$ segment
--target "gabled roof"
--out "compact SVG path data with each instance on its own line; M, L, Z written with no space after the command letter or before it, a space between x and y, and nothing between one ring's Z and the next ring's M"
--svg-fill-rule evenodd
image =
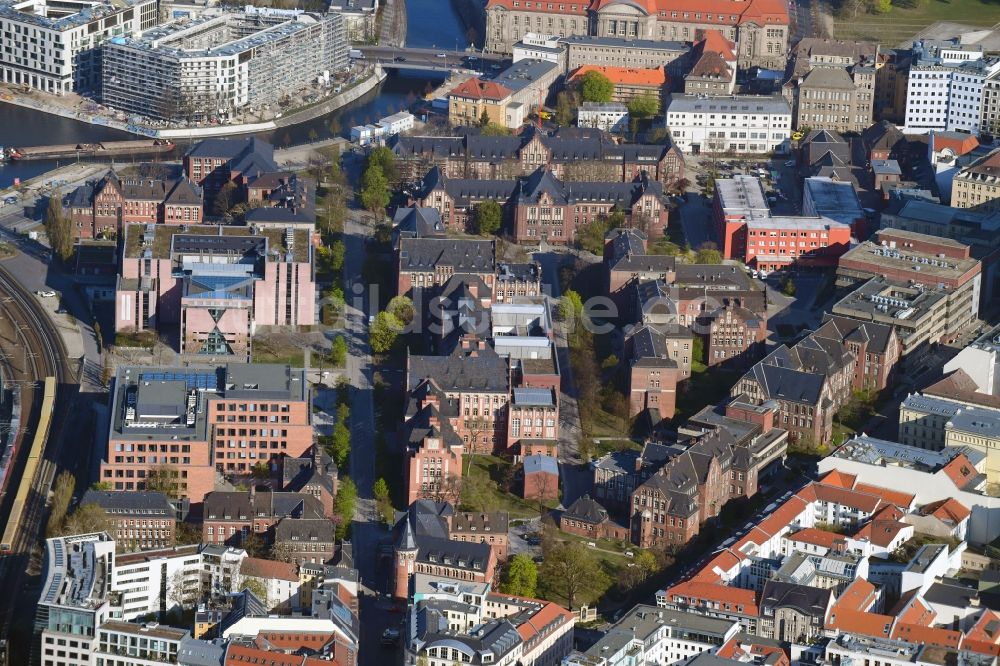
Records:
M803 614L818 618L825 618L832 596L832 590L818 588L802 585L770 580L765 583L761 596L760 604L762 609L791 608Z
M247 557L241 561L240 570L240 574L246 576L264 579L274 579L292 581L298 581L299 578L294 564L259 558Z
M959 490L964 490L971 485L978 485L981 479L981 476L975 466L964 453L959 453L940 469L952 482Z
M882 501L880 497L855 491L822 484L813 484L818 501L822 501L861 510L869 514L873 514Z
M880 497L886 502L893 504L903 509L909 509L913 504L915 498L914 494L889 489L882 487L864 483L858 483L853 487L856 491Z
M495 82L476 78L472 78L465 81L453 88L449 95L469 98L479 100L501 101L509 97L514 92L505 86Z
M684 597L688 600L695 600L695 605L701 605L697 602L703 601L716 602L721 606L717 609L756 617L759 613L754 591L725 585L720 583L693 581L684 581L668 589L667 595L670 600L676 595ZM738 610L741 605L742 611Z
M971 510L954 498L948 498L927 504L920 508L920 514L927 516L932 516L946 523L956 526L971 515Z
M849 489L853 489L857 479L856 475L848 474L836 469L833 469L819 479L819 483Z
M950 648L958 648L962 638L962 632L936 627L929 627L917 624L897 622L892 632L892 638L896 640L903 640L914 643Z
M839 339L843 341L867 341L869 345L869 352L878 353L885 353L894 330L891 326L875 322L868 322L832 314L824 314L823 323L814 335Z
M599 524L609 518L606 509L594 500L587 493L574 502L563 512L562 517L565 518L593 524Z
M399 243L400 249L400 270L407 272L429 272L439 267L450 268L459 273L495 273L495 242L490 240L453 239L443 238L401 238Z
M725 80L729 80L732 73L728 65L722 56L714 51L706 50L696 62L688 74L688 77L699 78L711 78Z
M832 549L839 542L844 542L845 536L836 533L814 528L805 528L784 536L788 540L811 544Z
M714 53L718 55L726 62L733 62L736 60L735 51L735 44L726 39L720 31L715 29L707 29L702 32L703 36L702 40L695 44L695 48L700 48L703 53Z

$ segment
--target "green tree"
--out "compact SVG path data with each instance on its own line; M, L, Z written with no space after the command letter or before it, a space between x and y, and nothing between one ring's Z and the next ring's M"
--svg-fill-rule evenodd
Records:
M338 239L329 244L327 249L329 253L328 256L329 267L333 272L338 273L342 270L343 266L346 249L343 240Z
M544 587L565 599L570 610L574 608L580 594L593 587L600 587L607 578L592 553L577 541L557 543L545 553L539 573Z
M69 471L63 471L57 477L53 485L49 518L46 527L46 536L50 538L61 534L62 527L74 492L75 484L75 478Z
M628 105L629 113L631 117L641 119L646 119L650 118L658 113L660 109L660 101L658 97L651 93L647 92L636 96L631 99Z
M344 367L346 363L347 351L347 344L343 337L339 335L333 338L330 354L330 362L332 366L340 368Z
M890 12L892 8L892 0L876 0L874 7L876 13L881 14L886 14Z
M176 479L179 478L179 472L175 467L164 464L156 467L148 472L145 482L145 490L150 491L161 492L172 499L179 499L179 487Z
M644 573L645 578L657 572L659 565L655 555L651 551L643 550L637 553L633 559L633 563Z
M342 540L348 535L351 523L354 515L357 498L357 489L354 483L349 477L345 477L340 481L335 501L335 510L338 517L338 522L336 532L337 540Z
M695 257L695 263L702 264L722 264L722 257L716 245L711 242L706 242L699 247Z
M45 228L53 253L64 262L68 261L73 255L74 247L74 237L72 223L69 217L64 214L59 193L55 191L49 199L45 217Z
M392 504L389 487L384 478L378 478L373 487L373 494L376 501L376 507L385 523L391 524L394 514L394 508Z
M248 590L252 593L269 609L270 606L266 584L261 579L243 576L239 586L241 591Z
M513 133L510 129L505 126L498 123L490 122L482 126L481 135L486 136L509 136Z
M234 205L236 203L237 187L234 181L228 181L219 190L213 200L212 207L212 214L220 217L226 215Z
M366 170L374 166L378 168L389 182L395 182L398 178L398 169L395 155L389 147L380 146L371 150L366 161Z
M538 570L536 565L529 555L520 552L509 561L500 588L503 593L530 598L534 598L536 594Z
M318 133L315 128L311 128L308 132L308 138L311 143L316 141L319 137Z
M692 353L691 357L693 362L694 361L703 363L705 354L704 347L704 339L700 336L696 335L693 339L692 344Z
M344 469L346 465L351 449L351 443L350 430L345 422L338 420L334 427L331 439L331 448L328 453L340 469Z
M583 312L583 304L582 299L579 293L573 290L567 290L560 299L558 312L561 320L567 321L581 317Z
M261 535L251 529L242 537L240 545L247 553L250 557L263 558L267 552L267 548Z
M614 93L614 86L608 77L596 70L592 70L587 72L581 77L579 89L583 102L589 102L606 103L611 101Z
M793 280L786 276L783 280L781 286L782 293L789 297L793 297L796 292L796 288L795 284Z
M410 324L415 317L415 308L411 299L406 296L400 295L392 298L387 305L386 312L390 314L403 326Z
M375 320L370 327L369 334L370 345L373 352L380 354L384 354L390 351L395 343L399 332L403 326L395 316L388 312L381 312L376 315Z
M200 543L202 535L200 529L191 523L185 522L178 522L174 531L174 545L184 545Z
M270 478L270 467L266 461L258 461L251 470L253 479L264 480Z
M363 174L360 198L362 205L373 214L377 213L381 214L388 205L390 198L389 186L386 176L379 167L369 166Z
M480 126L484 128L488 126L491 122L490 117L486 108L484 107L480 116L479 121Z
M490 199L475 205L473 218L474 232L483 235L487 235L496 234L502 226L503 212L501 205L495 200Z
M589 223L578 228L576 236L576 243L579 248L599 256L603 254L605 236L609 229L608 221L604 219L595 219Z

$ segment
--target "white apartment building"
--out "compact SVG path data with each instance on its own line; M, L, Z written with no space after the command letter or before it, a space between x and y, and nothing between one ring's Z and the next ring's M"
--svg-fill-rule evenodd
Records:
M611 133L621 134L628 129L629 121L629 115L627 105L617 102L605 103L585 102L578 108L577 121L577 127L596 128Z
M109 621L100 626L91 663L98 666L161 666L166 663L177 663L181 643L190 633L186 630L152 623L144 624L134 624L118 621Z
M121 594L121 617L126 621L147 615L170 611L178 607L190 608L200 600L202 588L202 560L198 544L167 549L132 553L119 556L115 563L113 579L113 590Z
M316 14L295 10L270 9L247 6L244 10L163 25L135 39L111 39L102 51L102 101L113 108L158 119L202 119L215 116L226 117L244 108L275 104L288 95L316 83L328 84L333 73L347 67L349 45L345 32L343 16L338 13Z
M965 131L978 135L981 126L983 89L986 82L1000 71L1000 59L984 57L981 46L958 45L952 42L922 40L914 43L913 49L914 55L908 78L904 130L910 133L925 133L932 130L945 131Z
M122 0L114 3L95 0L61 0L50 2L46 0L0 0L0 82L25 86L45 92L59 95L71 92L96 91L100 85L100 57L98 47L113 38L134 36L155 26L158 21L158 3L154 0Z
M636 606L623 616L602 638L583 654L572 655L562 662L567 666L615 666L629 664L656 664L664 666L681 663L703 653L713 654L724 644L739 633L741 629L739 622L661 608L642 604Z
M792 113L789 103L779 95L765 96L716 96L672 94L666 110L666 123L675 145L685 153L728 153L751 154L785 153L789 151L792 122Z
M105 532L47 539L42 585L34 621L35 640L39 641L40 666L91 666L91 657L97 638L97 628L112 616L114 610L109 600L112 595L112 574L115 558L115 541Z
M527 59L547 61L565 66L566 46L560 43L560 37L556 35L549 35L534 33L526 33L520 41L514 44L512 61L516 63L521 60Z

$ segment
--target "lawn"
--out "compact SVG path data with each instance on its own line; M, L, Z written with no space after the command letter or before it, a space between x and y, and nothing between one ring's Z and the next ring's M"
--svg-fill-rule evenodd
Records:
M638 452L642 450L642 445L634 441L626 439L601 439L595 445L595 455L599 458L607 454L619 451L633 450Z
M299 368L304 367L304 349L290 344L285 345L271 338L255 337L252 342L252 363L266 363L287 364Z
M573 607L578 608L582 605L593 607L611 590L618 578L619 572L631 559L626 557L623 553L612 553L600 549L611 549L618 550L622 547L618 543L605 540L598 540L596 549L587 548L588 552L596 559L604 576L599 578L578 593ZM548 588L542 583L540 592L545 599L558 603L565 606L568 600L557 590ZM561 541L577 541L586 546L590 539L560 532L557 537Z
M152 348L155 344L157 340L157 336L156 331L122 331L117 333L115 337L115 345L120 347L143 348Z
M856 18L835 19L834 30L836 39L862 39L875 41L886 47L894 47L910 38L925 27L937 21L947 21L982 26L991 26L1000 21L1000 5L993 2L978 0L894 0L892 8L886 15L859 14Z
M538 502L524 500L515 493L520 491L519 483L515 481L512 485L512 492L504 492L499 485L511 463L499 457L483 454L467 456L472 461L464 461L469 479L463 488L462 505L472 510L507 511L511 518L532 518L540 516ZM550 501L545 504L550 508L557 505L558 501Z

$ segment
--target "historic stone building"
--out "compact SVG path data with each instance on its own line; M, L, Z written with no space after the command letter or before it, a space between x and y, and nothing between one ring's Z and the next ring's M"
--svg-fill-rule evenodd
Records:
M551 133L529 127L518 136L494 137L471 132L459 136L445 137L397 136L388 143L398 161L400 179L405 182L420 180L433 166L440 167L443 174L450 178L489 179L507 180L528 175L541 166L547 166L554 175L564 181L629 182L644 171L652 178L667 186L684 176L684 158L674 145L638 144L619 144L606 133L599 130L586 128L564 128Z
M732 0L708 0L701 2L686 0L600 0L558 3L535 0L489 0L486 7L486 50L495 53L511 53L514 44L529 32L566 36L586 36L666 41L697 41L705 30L717 29L729 40L738 44L738 58L740 70L758 66L775 69L783 69L788 45L789 19L785 3L781 0L751 0L747 2Z

